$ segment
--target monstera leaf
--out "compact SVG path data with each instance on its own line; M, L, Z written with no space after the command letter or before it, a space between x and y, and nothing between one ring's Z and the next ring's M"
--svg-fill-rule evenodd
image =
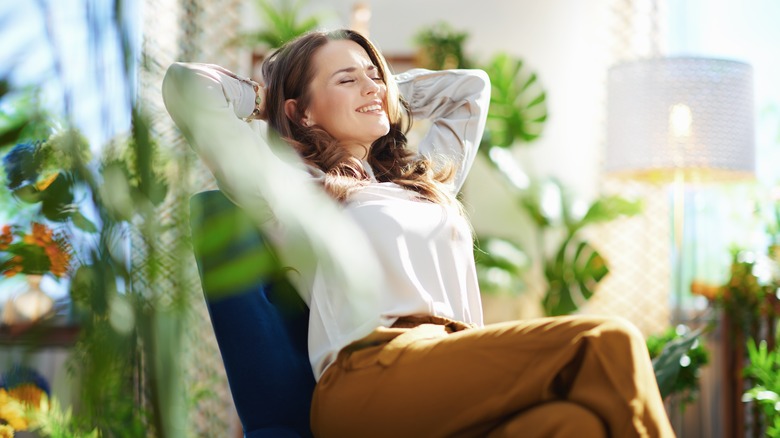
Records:
M529 71L524 65L523 61L504 53L499 53L483 68L490 77L492 86L491 100L484 142L488 142L490 146L510 147L517 142L531 142L540 136L547 118L546 95L539 82L536 73ZM482 149L487 152L487 147Z
M548 282L548 289L543 299L543 305L546 315L552 316L569 314L575 311L593 295L595 287L607 274L609 270L604 259L595 248L586 241L579 241L572 238L565 241L559 249L554 260L545 265L545 275Z
M592 296L597 286L609 272L607 262L597 249L586 240L581 232L583 228L593 224L608 222L622 217L635 215L642 210L641 202L628 200L618 196L603 196L594 200L583 214L575 214L579 209L574 207L578 202L557 180L553 179L541 183L533 184L520 200L520 204L538 228L541 236L555 232L561 233L563 238L553 255L544 259L544 274L548 284L547 290L541 301L546 315L564 315L574 312Z

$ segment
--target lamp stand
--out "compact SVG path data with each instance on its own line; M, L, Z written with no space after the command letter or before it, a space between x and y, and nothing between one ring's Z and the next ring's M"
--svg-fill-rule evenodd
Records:
M671 298L672 312L672 324L676 326L684 321L683 299L685 286L684 283L684 268L683 251L685 227L685 178L683 170L676 170L672 187L673 192L672 207L672 225L673 257L672 294Z

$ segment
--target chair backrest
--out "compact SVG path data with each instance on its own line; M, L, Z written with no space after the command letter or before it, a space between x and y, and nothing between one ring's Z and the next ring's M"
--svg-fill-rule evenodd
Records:
M311 398L315 382L307 352L308 309L286 281L268 279L274 258L257 227L247 215L217 190L196 193L190 200L192 238L194 251L212 324L224 363L230 388L246 437L311 437L309 422Z

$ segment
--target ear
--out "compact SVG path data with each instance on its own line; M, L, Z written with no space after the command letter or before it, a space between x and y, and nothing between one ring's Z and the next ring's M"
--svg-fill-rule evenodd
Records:
M295 123L300 123L306 126L312 126L313 122L306 113L299 121L298 119L299 111L298 113L297 102L295 99L286 99L284 106L285 114L289 120Z
M294 99L287 99L284 104L284 110L287 117L290 121L295 121L297 117L297 101Z

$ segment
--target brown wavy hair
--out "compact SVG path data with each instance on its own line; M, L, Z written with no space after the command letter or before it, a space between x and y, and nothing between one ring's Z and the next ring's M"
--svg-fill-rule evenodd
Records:
M278 135L295 149L305 162L325 172L324 189L338 201L345 201L350 192L367 184L370 180L359 160L350 155L331 135L317 126L307 127L301 122L311 99L310 86L315 74L312 59L318 49L333 40L352 40L364 48L386 86L385 102L390 125L389 132L372 143L367 159L373 170L377 180L381 182L393 182L407 189L415 191L421 199L440 204L456 203L455 198L439 184L450 182L456 173L452 164L435 167L429 159L420 156L407 148L407 134L411 126L412 120L408 104L400 95L395 81L389 79L390 71L384 58L370 41L357 32L344 30L310 32L290 41L270 55L263 63L262 72L266 87L266 115L269 124ZM286 115L284 106L287 99L295 99L297 113L291 118Z

